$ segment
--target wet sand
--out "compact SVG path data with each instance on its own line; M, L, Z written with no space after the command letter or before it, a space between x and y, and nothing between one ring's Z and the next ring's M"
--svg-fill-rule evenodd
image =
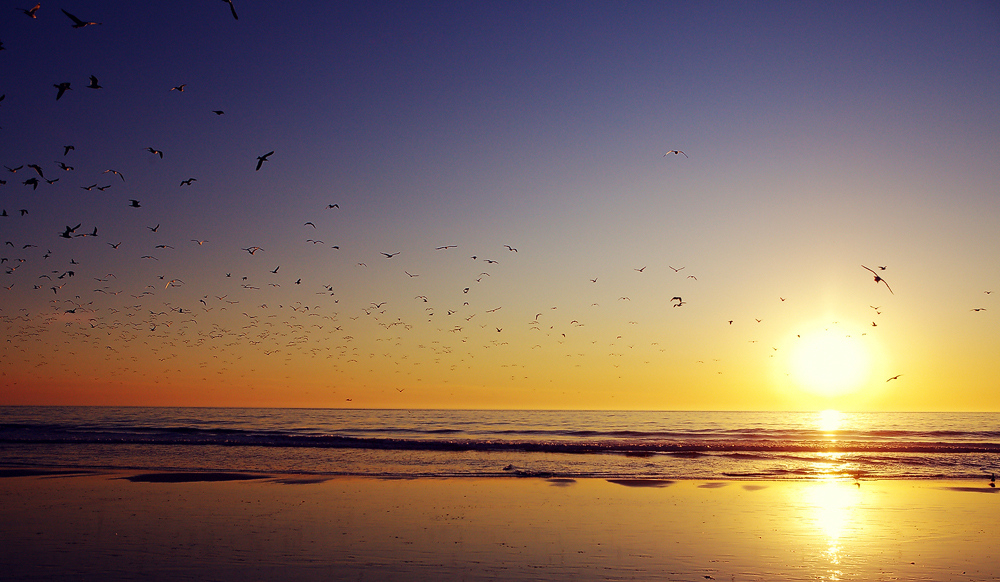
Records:
M997 536L1000 495L984 481L781 482L499 479L424 479L404 480L225 473L36 474L22 471L0 471L1 578L15 580L552 580L1000 580L1000 540Z

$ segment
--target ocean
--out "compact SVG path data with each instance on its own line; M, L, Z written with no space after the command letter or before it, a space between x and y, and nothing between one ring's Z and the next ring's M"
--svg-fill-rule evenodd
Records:
M695 412L289 409L82 407L15 407L0 407L0 467L7 469L249 472L325 476L347 475L389 478L518 477L699 480L874 479L978 479L1000 471L1000 413Z

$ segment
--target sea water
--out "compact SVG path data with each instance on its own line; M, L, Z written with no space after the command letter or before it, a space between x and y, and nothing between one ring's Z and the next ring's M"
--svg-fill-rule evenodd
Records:
M73 470L226 471L315 475L350 475L398 478L431 477L520 477L702 479L979 479L1000 471L1000 413L926 413L563 411L292 409L81 407L0 407L0 467Z

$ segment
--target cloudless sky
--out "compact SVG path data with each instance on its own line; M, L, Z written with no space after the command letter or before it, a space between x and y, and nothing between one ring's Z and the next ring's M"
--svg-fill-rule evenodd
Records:
M111 3L68 0L24 15L30 1L0 6L0 161L0 198L0 331L0 403L455 408L1000 410L1000 262L1000 169L995 152L1000 129L1000 9L995 3L659 2L300 2L290 5L234 0L237 21L223 0ZM810 386L822 365L803 360L801 346L831 337L827 367L859 369L856 381L821 392ZM62 10L99 25L76 28ZM56 84L72 84L58 101Z

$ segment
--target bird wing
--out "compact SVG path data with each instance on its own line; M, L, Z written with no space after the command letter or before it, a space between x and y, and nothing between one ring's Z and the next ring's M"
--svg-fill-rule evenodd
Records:
M87 23L85 23L81 20L63 9L61 9L63 13L71 19L75 24L80 25L84 25Z

